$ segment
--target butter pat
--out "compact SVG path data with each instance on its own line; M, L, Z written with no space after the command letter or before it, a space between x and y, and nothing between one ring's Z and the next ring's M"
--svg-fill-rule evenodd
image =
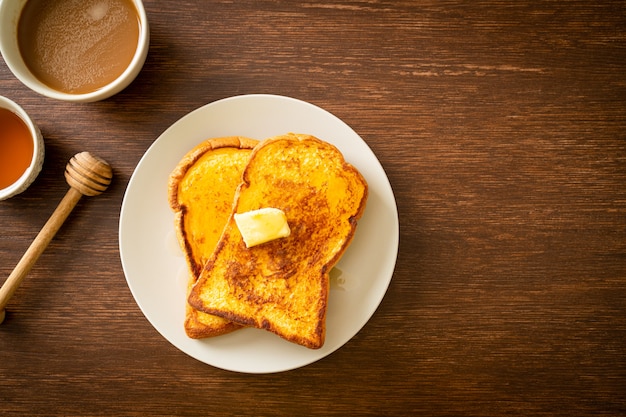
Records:
M280 238L290 236L290 230L285 213L281 209L267 207L242 213L234 213L234 219L246 245L248 248Z

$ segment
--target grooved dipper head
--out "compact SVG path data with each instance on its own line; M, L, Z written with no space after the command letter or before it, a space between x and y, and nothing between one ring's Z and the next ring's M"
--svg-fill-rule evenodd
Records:
M88 152L81 152L72 157L66 166L65 175L66 180L70 187L74 188L82 194L86 196L95 196L100 194L106 190L111 182L112 176L112 170L110 165L105 161L92 155Z

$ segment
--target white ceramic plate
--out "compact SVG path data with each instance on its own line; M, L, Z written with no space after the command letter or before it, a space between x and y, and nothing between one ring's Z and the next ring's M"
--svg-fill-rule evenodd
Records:
M378 160L364 141L344 122L323 109L296 99L271 95L246 95L224 99L204 106L183 117L164 132L145 153L130 180L121 209L119 229L120 256L129 287L142 312L159 333L180 350L205 363L227 370L250 373L267 373L284 371L307 365L332 353L351 339L368 321L379 305L389 285L395 266L398 248L399 232L396 202L387 177ZM202 340L189 339L183 330L186 282L187 278L185 261L176 241L173 223L174 218L167 201L167 177L183 156L198 143L208 138L237 135L261 139L290 132L307 133L334 144L341 150L345 158L363 174L369 185L369 195L365 211L359 222L353 241L336 267L342 275L332 280L327 315L327 331L325 345L320 350L311 350L286 341L271 333L257 329L243 329L223 336Z

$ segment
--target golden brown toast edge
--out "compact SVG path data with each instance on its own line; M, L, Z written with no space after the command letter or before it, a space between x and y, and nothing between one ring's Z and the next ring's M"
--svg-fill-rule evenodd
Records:
M205 271L200 277L195 287L190 291L189 303L198 309L209 312L239 323L269 330L290 341L314 349L320 348L324 344L325 334L325 325L327 301L329 290L329 272L341 257L353 239L357 221L363 214L368 193L367 183L357 169L345 161L340 151L334 146L309 135L295 134L290 134L264 140L254 151L253 149L248 165L244 171L242 184L238 188L233 212L238 211L240 201L239 198L250 185L249 168L254 158L264 147L271 146L273 142L285 140L306 140L332 147L341 157L343 170L350 173L363 188L363 193L357 207L351 213L349 231L344 238L343 244L326 263L321 272L319 301L321 307L317 313L319 320L314 336L309 335L302 337L297 334L284 334L270 322L247 315L238 314L237 308L219 308L207 306L201 296L201 287L206 284ZM225 250L227 235L227 228L231 227L230 233L235 228L232 214L217 247L205 268L210 270L216 264L219 253Z
M175 226L177 239L184 255L188 269L189 276L187 293L196 281L203 267L193 256L193 249L185 231L185 215L187 208L179 202L179 186L189 170L193 168L197 161L208 152L218 149L230 147L240 149L252 149L259 141L245 137L233 136L205 140L193 148L184 156L170 175L168 183L168 200L171 208L175 214ZM196 310L186 303L184 327L186 334L191 338L197 339L215 336L231 332L243 326L219 317Z

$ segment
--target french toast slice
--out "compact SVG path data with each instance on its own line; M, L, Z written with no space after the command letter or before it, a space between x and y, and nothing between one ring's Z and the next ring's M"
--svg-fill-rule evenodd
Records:
M196 281L205 263L215 248L224 227L232 210L232 205L236 189L240 182L243 170L257 141L246 137L223 137L204 141L189 151L170 174L168 186L168 197L170 206L175 214L175 226L178 242L183 251L188 268L188 292ZM219 317L196 310L186 303L184 327L186 333L189 337L198 339L225 334L242 326Z
M344 160L343 156L335 146L308 135L289 134L263 140L253 150L236 193L233 209L215 249L190 292L188 302L196 309L245 325L268 330L289 341L314 349L322 347L325 339L326 317L329 289L329 273L349 245L354 235L357 222L364 210L368 192L367 183L358 170ZM234 215L265 207L276 207L285 213L291 232L289 236L247 248L234 220Z

